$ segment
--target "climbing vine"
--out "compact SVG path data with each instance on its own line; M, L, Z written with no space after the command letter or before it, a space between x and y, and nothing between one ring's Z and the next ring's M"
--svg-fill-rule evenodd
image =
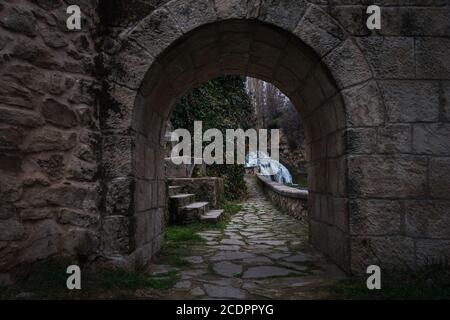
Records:
M213 128L219 129L225 136L225 130L241 128L245 130L254 126L254 118L252 106L245 88L245 77L239 76L224 76L208 82L192 90L181 98L178 102L171 116L171 123L174 129L179 128L184 128L193 133L194 125L194 121L202 121L203 131ZM227 200L235 200L244 197L246 193L246 189L244 181L244 169L243 165L233 165L226 164L222 165L212 165L208 166L206 171L208 176L218 176L224 178L225 192L225 196Z

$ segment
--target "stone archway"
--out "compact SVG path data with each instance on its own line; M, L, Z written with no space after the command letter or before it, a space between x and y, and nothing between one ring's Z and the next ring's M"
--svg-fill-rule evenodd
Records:
M242 74L272 82L288 96L301 114L304 123L308 153L308 185L310 192L310 238L312 243L346 271L359 271L377 256L366 248L366 239L352 238L349 217L359 210L352 207L349 212L349 200L365 196L372 182L364 173L366 146L364 142L367 128L380 125L382 121L380 97L370 69L359 48L340 26L318 7L299 0L284 6L285 2L262 5L245 1L217 1L214 6L207 0L178 1L173 0L144 19L127 34L114 61L114 68L109 80L111 100L116 102L115 109L107 115L104 121L108 134L103 137L103 157L105 196L105 213L102 226L102 250L106 255L123 257L130 263L145 264L160 247L162 240L162 226L166 187L164 179L162 141L166 122L177 98L191 88L203 82L224 74ZM358 216L358 223L364 227L368 217Z

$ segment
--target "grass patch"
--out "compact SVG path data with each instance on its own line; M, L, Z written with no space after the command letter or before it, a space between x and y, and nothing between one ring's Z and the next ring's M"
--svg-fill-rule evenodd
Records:
M178 267L185 267L191 264L187 261L183 258L191 254L191 246L205 242L205 241L198 233L203 231L212 230L219 230L221 231L225 229L232 215L238 212L242 209L242 205L230 202L224 202L220 205L224 208L224 213L222 219L216 223L197 222L186 225L176 226L167 226L165 230L165 241L162 249L159 255L158 255L161 262Z
M67 266L75 263L69 261L62 260L58 261L51 261L34 266L31 272L22 280L12 286L4 287L0 287L0 299L14 299L18 297L36 299L87 299L102 296L113 298L124 297L133 298L135 289L167 289L172 287L178 280L178 275L174 270L163 274L151 275L145 272L119 270L93 270L87 267L80 266L81 270L81 290L68 290L66 286L67 277L70 276L66 272ZM27 293L23 297L17 295Z
M338 298L345 299L376 299L383 300L406 299L450 299L450 268L436 265L427 267L415 272L382 272L381 279L381 290L368 290L366 286L367 276L350 278L341 280L334 286L334 291Z
M196 233L202 230L202 226L197 223L185 226L170 226L166 228L165 235L166 242L171 243L195 243L205 241Z
M225 213L228 214L232 215L242 210L242 205L240 204L229 202L227 202L222 205Z

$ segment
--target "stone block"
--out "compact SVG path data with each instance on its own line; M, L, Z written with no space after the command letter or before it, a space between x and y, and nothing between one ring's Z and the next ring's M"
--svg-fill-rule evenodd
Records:
M310 228L311 244L320 251L325 254L329 252L328 241L328 228L326 224L312 220L310 222Z
M164 240L164 234L159 234L161 235L157 235L153 240L152 246L152 250L155 254L159 252L161 250Z
M427 184L427 159L424 157L408 156L348 156L349 193L353 195L359 195L367 197L388 198L405 198L423 196L426 194Z
M110 77L116 82L129 88L135 90L139 89L146 73L154 58L148 53L140 47L131 41L128 41L122 44L122 49L112 62L112 72Z
M32 41L24 37L19 38L17 37L11 50L10 55L18 59L26 61L35 66L41 68L45 68L51 70L60 70L63 66L62 59L53 51L48 49L48 47L43 43ZM83 60L74 65L78 68L71 71L78 72L89 72L93 70L83 70Z
M361 6L359 2L345 3L349 5L342 6L338 5L339 3L333 5L330 9L330 15L348 32L353 35L361 36L365 36L369 34L369 31L366 27L366 22L367 16L366 12L367 6Z
M431 158L429 165L429 192L432 197L446 199L450 199L450 179L448 178L450 175L450 158Z
M106 189L105 211L107 215L121 215L126 216L130 214L130 211L133 206L134 193L135 187L135 183L133 179L127 178L116 178L111 181L107 184Z
M350 240L351 260L351 268L353 273L358 274L365 274L368 265L374 264L380 266L382 270L385 269L408 270L415 268L415 259L414 240L410 238L402 236L365 237L365 236L357 237L353 236Z
M298 0L294 2L287 0L262 0L258 19L265 22L275 25L286 30L290 31L294 30L302 17L305 13L308 3L304 0Z
M152 208L152 196L153 192L152 188L156 185L149 181L140 179L139 178L136 182L135 201L135 207L137 212L140 212L148 210Z
M448 263L450 259L450 240L424 239L418 239L416 242L416 249L417 263L419 266L423 266Z
M19 150L21 145L24 140L25 135L23 130L21 128L12 126L1 126L0 129L0 149L3 150Z
M25 249L19 252L16 257L15 263L30 263L55 255L60 249L60 245L61 229L54 220L42 220L26 226L26 232L28 236L23 245Z
M448 82L442 82L441 85L441 102L443 106L442 114L444 121L450 121L450 81L446 81Z
M410 79L415 78L414 40L413 38L401 37L383 37L372 36L368 37L363 37L358 39L358 43L362 48L362 49L374 71L374 75L376 78L387 79Z
M376 152L377 142L377 130L373 128L350 128L346 130L347 149L349 153L354 154L371 154Z
M341 197L335 197L333 196L328 198L329 204L328 204L330 209L334 215L334 225L339 229L345 233L348 233L349 229L349 213L348 202L347 198Z
M129 252L130 248L130 235L129 218L121 216L108 216L103 219L102 228L101 238L102 248L105 253L110 254L124 254Z
M134 229L134 235L135 243L136 247L140 247L146 244L151 243L155 235L154 229L155 219L155 210L150 210L148 211L142 212L134 215L133 219Z
M139 23L132 31L129 36L129 38L147 51L151 56L155 58L177 39L182 36L182 31L180 30L178 25L169 12L165 7L160 7L152 12L152 13L142 20ZM148 60L146 65L149 65Z
M131 126L133 109L137 92L115 83L109 82L107 92L102 94L100 97L101 101L100 116L100 122L102 129L128 130Z
M395 124L391 125L388 125L384 127L380 127L378 130L378 151L381 153L410 153L412 149L412 141L411 126L402 124Z
M145 158L146 154L147 142L146 137L140 134L136 134L136 142L134 150L134 166L135 176L138 178L145 179L145 168L146 162Z
M236 19L243 18L247 16L247 1L239 0L216 0L215 3L215 10L219 19L227 20L230 19Z
M318 179L322 179L325 183L321 185L323 191L327 191L335 196L343 195L346 191L346 162L344 156L339 158L329 159L325 160L327 167L327 178L323 177Z
M350 258L349 243L348 235L335 227L328 226L329 251L327 253L334 262L344 270L349 271L350 267L349 262Z
M281 56L280 64L285 68L289 69L295 76L298 80L304 80L308 75L310 71L313 67L314 63L317 58L312 54L308 48L303 45L298 45L300 44L290 42L286 44L281 44L280 48L285 48L284 52ZM261 40L261 43L267 43L267 41Z
M382 10L382 27L379 31L380 35L407 36L448 36L450 33L450 13L442 5L441 1L415 1L415 3L410 1L407 6L385 6Z
M433 124L418 124L413 126L413 152L420 154L425 154L441 156L450 156L450 124L444 123L437 123Z
M9 124L22 126L29 127L37 127L43 125L45 122L43 118L37 114L33 112L20 110L7 107L0 105L0 122Z
M2 220L0 223L0 241L16 241L22 239L25 235L25 230L21 222L14 219L10 219L6 220Z
M68 231L63 235L62 240L62 245L63 249L66 254L81 256L87 256L94 253L98 251L99 243L98 234L94 232L77 228L75 228Z
M186 33L198 27L213 21L216 17L212 2L205 0L180 0L176 1L171 1L165 6L184 33Z
M346 148L345 137L345 131L341 130L339 130L328 136L327 137L327 156L330 157L338 157L344 154Z
M388 235L399 234L401 230L401 220L402 208L400 202L393 200L358 199L353 199L349 201L350 219L350 231L352 235Z
M416 39L416 64L417 76L418 78L433 79L450 79L450 61L448 57L450 53L450 39L446 38L432 37L427 38L420 38Z
M300 82L298 78L296 76L290 69L282 67L279 67L277 71L275 73L275 77L274 81L278 83L283 92L290 93L296 90L300 86Z
M134 143L134 138L129 136L104 136L102 141L103 147L102 166L104 171L105 177L113 178L120 177L125 177L132 174L132 166L133 156L132 151Z
M417 201L408 201L405 205L405 223L406 235L413 237L428 238L447 238L450 234L450 216L449 211L450 205L450 201L429 200L431 201L423 200Z
M27 208L20 210L20 217L21 221L36 221L48 219L52 219L56 216L58 215L58 209L56 208L47 207L43 208Z
M74 158L70 159L70 163L68 165L67 169L68 173L67 178L77 181L93 181L96 179L98 171L97 165L94 163L87 162L74 157Z
M12 7L8 7L2 15L0 19L0 25L7 29L20 33L24 34L30 37L35 37L37 33L36 30L37 22L36 24L36 19L32 12L27 8L20 6L16 6Z
M2 179L0 181L5 183L5 185L13 185L18 182L14 182L16 175L23 172L23 157L21 156L5 154L0 154L0 174L2 175ZM12 179L14 180L7 180Z
M43 127L45 128L38 129L29 134L25 141L23 146L23 150L27 152L59 151L64 151L72 149L76 146L77 140L77 135L75 132L71 132L61 131L47 127Z
M439 86L437 82L427 81L382 81L381 86L387 110L387 118L389 122L430 122L437 121L439 116Z
M58 184L48 187L36 186L30 187L24 190L24 194L22 199L23 205L38 207L56 206L74 208L91 212L96 212L99 202L99 191L95 185L63 184Z
M164 226L164 210L163 208L159 208L155 210L154 210L152 214L153 214L153 225L152 223L153 230L153 234L156 236L163 234Z
M305 104L304 108L308 114L313 112L325 101L325 97L323 93L319 84L315 78L309 78L306 82L304 86L300 89L300 93ZM317 135L313 133L314 137ZM315 137L316 138L319 136Z
M64 208L59 211L58 216L58 223L62 224L66 224L78 227L87 228L94 228L94 229L98 226L100 218L98 214L91 214L80 211L69 209Z
M270 68L274 68L276 65L278 60L282 53L281 49L268 45L263 42L253 42L250 51L250 63L264 66ZM295 69L293 71L295 74Z
M139 270L148 265L148 264L151 260L154 254L153 249L153 243L151 242L149 243L144 245L140 247L136 248L135 252L133 253L135 268Z
M348 39L343 42L324 58L323 61L332 73L334 78L336 81L339 88L345 88L365 81L371 78L372 76L370 69L363 54L355 43L353 43L351 39Z
M307 10L303 18L294 31L294 33L308 45L315 50L315 52L321 56L325 55L341 43L345 38L345 31L324 11L319 6L312 5L309 10Z
M347 116L347 122L349 126L377 126L384 122L384 109L376 82L370 81L343 91L342 93L345 104Z

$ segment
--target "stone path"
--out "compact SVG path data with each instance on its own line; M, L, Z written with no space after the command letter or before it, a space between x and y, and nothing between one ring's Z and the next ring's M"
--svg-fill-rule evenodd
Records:
M335 279L345 276L336 266L330 263L320 254L310 247L307 240L307 228L298 221L276 209L262 194L253 177L245 177L251 196L243 205L242 210L233 216L223 231L212 230L201 232L200 236L206 240L204 244L193 246L191 255L185 259L191 263L188 267L178 269L180 279L174 288L162 294L164 299L213 299L217 298L242 299L318 299L331 297L328 287ZM154 270L170 267L156 265Z

